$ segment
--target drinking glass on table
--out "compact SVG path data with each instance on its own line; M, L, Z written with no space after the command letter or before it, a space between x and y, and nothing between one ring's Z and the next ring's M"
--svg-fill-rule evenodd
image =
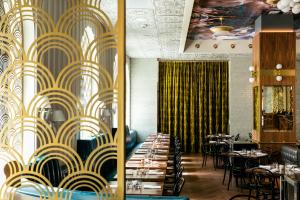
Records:
M140 162L140 166L143 167L144 167L145 161L145 159L141 159Z
M242 153L246 153L246 149L242 149Z
M126 183L126 187L128 190L133 188L133 184L131 180L127 180Z
M133 177L137 177L139 169L140 168L136 168L136 170L132 170L132 173Z
M273 162L272 165L272 167L270 168L275 169L279 169L278 163L277 162Z
M138 190L142 190L142 181L141 180L137 180L137 188Z

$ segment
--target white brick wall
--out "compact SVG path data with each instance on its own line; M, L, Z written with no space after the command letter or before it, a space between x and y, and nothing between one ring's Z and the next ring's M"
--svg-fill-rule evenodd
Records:
M157 131L157 92L158 70L158 63L156 59L131 59L131 123L132 128L137 130L142 141L149 133ZM248 138L248 132L251 132L253 119L252 116L253 111L252 104L252 87L248 80L250 75L248 68L252 64L252 59L250 55L246 56L231 57L229 61L229 107L230 133L235 134L240 133L242 138ZM296 88L297 108L296 112L297 116L297 136L300 140L300 85ZM300 69L297 67L297 71L298 81L300 78ZM300 59L297 63L297 66L300 66Z
M131 59L131 95L131 128L137 130L139 138L139 140L144 140L148 134L152 133L157 132L157 94L158 72L158 61L155 59Z
M300 137L300 83L299 85L300 81L300 59L297 59L296 66L297 71L296 76L296 137L299 141Z
M252 124L253 120L252 116L253 110L252 105L252 87L248 80L250 75L250 73L248 69L252 62L251 56L246 56L242 57L238 57L231 57L229 64L229 116L230 130L230 134L235 134L240 133L241 137L246 139L249 138L247 133L252 131Z

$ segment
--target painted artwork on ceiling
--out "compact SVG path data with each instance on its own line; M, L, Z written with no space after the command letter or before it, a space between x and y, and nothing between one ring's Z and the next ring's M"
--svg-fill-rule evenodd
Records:
M256 19L262 14L278 14L282 13L277 9L276 4L271 0L201 0L195 0L192 14L187 38L190 40L198 40L221 39L230 40L247 39L251 39L254 35L255 30L254 25ZM300 15L294 15L294 27L296 31L297 36L300 40ZM221 26L224 27L216 31L213 29L219 27Z

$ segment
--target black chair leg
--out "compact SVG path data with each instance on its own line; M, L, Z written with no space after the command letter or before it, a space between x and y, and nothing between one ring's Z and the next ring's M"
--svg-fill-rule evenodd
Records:
M238 188L239 183L238 185L238 177L235 177L236 188L237 186Z
M224 171L223 180L222 182L224 186L224 184L227 170L227 167L224 167Z
M229 188L232 178L232 170L230 169L229 177L227 190L229 190Z
M207 154L205 152L203 156L202 169L205 165L206 167Z
M253 190L249 189L249 193L248 200L250 200L251 195L252 191Z

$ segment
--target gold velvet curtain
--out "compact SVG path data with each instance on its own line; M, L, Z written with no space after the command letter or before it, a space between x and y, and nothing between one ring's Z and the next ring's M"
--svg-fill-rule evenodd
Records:
M202 140L206 134L223 133L228 133L228 118L229 114L228 105L228 61L207 61L191 62L172 61L168 62L159 62L158 106L158 131L174 135L178 135L180 139L185 152L199 152L201 148Z

